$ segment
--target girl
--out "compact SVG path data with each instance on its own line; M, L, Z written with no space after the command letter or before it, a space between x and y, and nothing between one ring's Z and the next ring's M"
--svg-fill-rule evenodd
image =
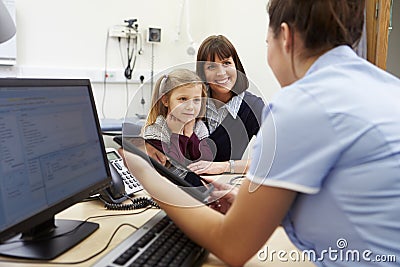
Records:
M206 82L208 90L208 96L205 122L209 130L210 134L209 138L215 146L215 157L214 162L200 161L187 166L197 173L216 174L225 172L234 173L244 173L248 167L249 160L241 160L244 153L252 137L256 135L260 127L262 111L264 107L264 103L261 98L246 91L249 86L249 82L246 76L245 71L234 46L225 36L219 35L214 35L205 39L198 50L196 71L202 80Z
M205 90L205 85L195 73L186 69L176 69L158 79L155 86L152 98L152 104L144 130L144 138L153 144L167 155L172 158L185 165L198 160L212 160L212 154L205 138L209 136L207 128L200 118L204 115L205 105L204 103L206 95Z

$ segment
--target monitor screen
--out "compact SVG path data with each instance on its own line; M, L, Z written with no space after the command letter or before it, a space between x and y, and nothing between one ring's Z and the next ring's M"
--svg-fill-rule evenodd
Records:
M54 258L79 242L98 228L98 224L69 220L55 220L54 216L61 211L109 186L111 181L108 163L101 134L90 82L86 79L8 79L0 79L0 226L0 254L26 258L49 259Z

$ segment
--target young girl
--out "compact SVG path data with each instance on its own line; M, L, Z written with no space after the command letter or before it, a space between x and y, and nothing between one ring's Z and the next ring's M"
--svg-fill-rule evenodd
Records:
M199 119L204 115L205 109L205 105L204 101L206 96L205 85L195 73L186 69L176 69L158 79L155 86L152 98L152 104L144 130L144 138L153 144L167 155L181 163L186 165L194 161L200 160L212 160L212 154L205 138L209 136L207 126Z

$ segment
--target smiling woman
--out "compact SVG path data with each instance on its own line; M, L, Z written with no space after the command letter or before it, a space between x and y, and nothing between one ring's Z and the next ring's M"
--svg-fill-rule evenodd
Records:
M263 100L247 91L249 87L249 83L243 66L236 50L232 43L225 36L219 35L213 35L205 39L198 50L196 71L202 80L206 82L208 91L207 107L205 117L205 123L210 133L209 139L212 143L211 147L215 147L213 162L203 161L196 162L188 166L190 169L199 174L217 174L225 172L236 173L244 173L247 169L249 160L242 158L245 151L253 136L255 136L260 128L262 111L265 106Z
M237 79L237 74L235 62L233 60L232 56L221 60L217 54L213 61L205 62L204 67L204 71L205 79L209 85L211 89L211 94L213 98L218 100L221 102L216 103L217 106L221 106L226 103L232 98L233 94L230 90L234 87Z

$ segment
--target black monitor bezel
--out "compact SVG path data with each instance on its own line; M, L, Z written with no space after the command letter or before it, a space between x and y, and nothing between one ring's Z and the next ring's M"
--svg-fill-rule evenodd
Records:
M102 149L104 165L108 176L102 181L92 185L90 188L86 188L78 192L72 196L59 201L59 202L23 220L12 225L0 232L0 241L4 241L14 236L27 231L36 225L38 225L52 218L57 214L72 206L86 198L111 185L111 175L105 150L104 142L101 134L101 130L94 99L91 84L89 79L59 79L27 78L0 78L0 88L5 87L48 87L83 86L87 88L98 133L99 143Z

